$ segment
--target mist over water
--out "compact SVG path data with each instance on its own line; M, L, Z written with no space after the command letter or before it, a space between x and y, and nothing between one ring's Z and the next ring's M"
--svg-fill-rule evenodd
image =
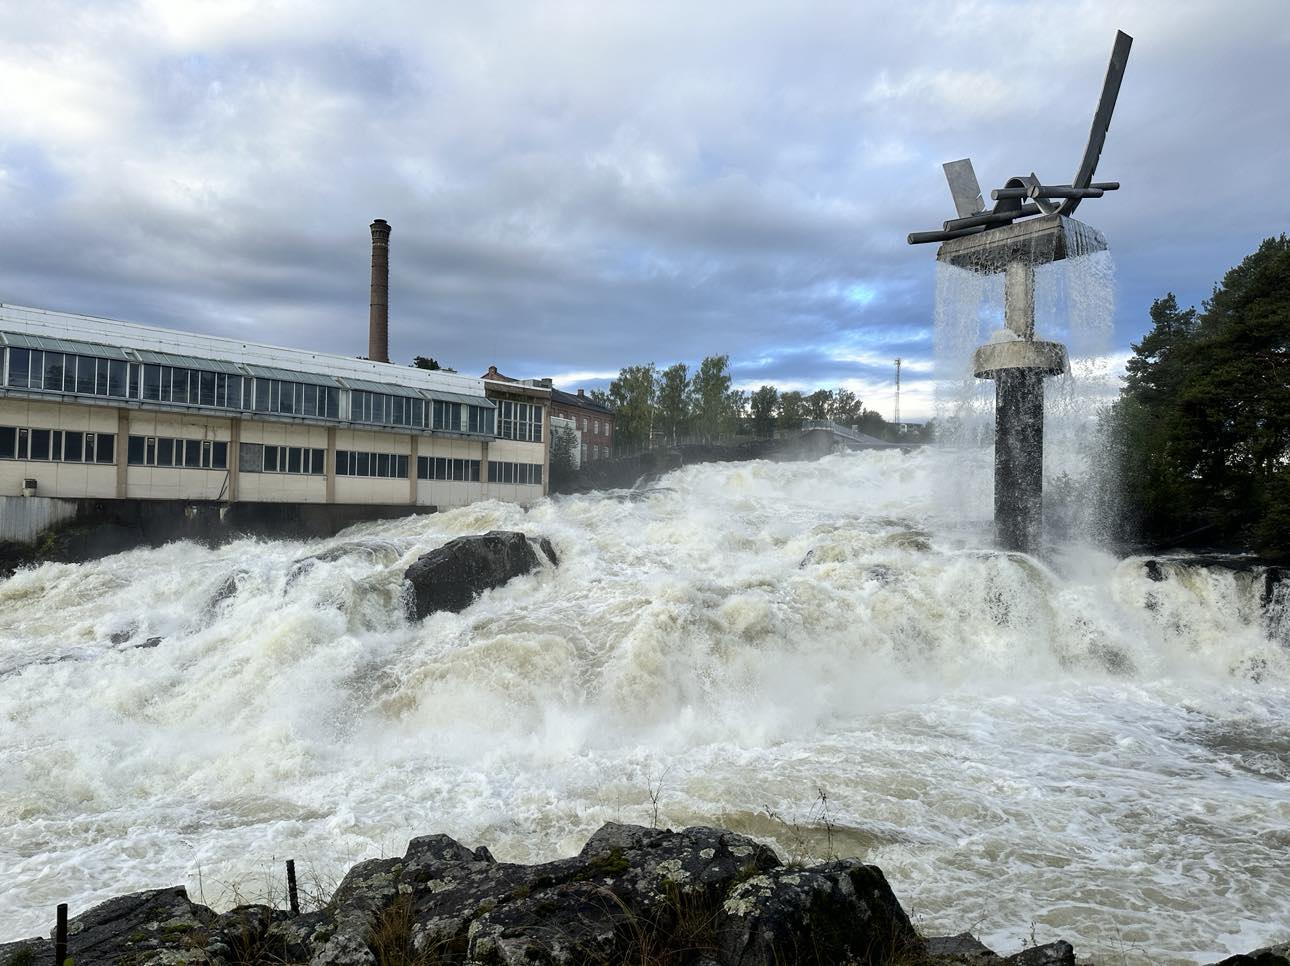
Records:
M0 583L0 940L45 931L55 902L71 901L73 913L113 894L179 883L216 906L263 895L288 856L307 878L336 879L359 858L401 853L411 835L442 830L510 861L570 855L605 820L650 823L656 789L660 824L721 823L771 841L784 856L858 855L882 867L924 931L974 931L1009 950L1031 933L1132 962L1205 962L1284 937L1290 913L1290 654L1283 608L1263 613L1254 576L1169 564L1167 581L1149 581L1142 566L1076 543L1042 561L993 553L988 546L989 493L946 503L944 483L989 454L930 450L837 455L812 463L713 464L680 469L649 491L547 500L529 511L498 503L355 528L332 540L307 543L245 541L213 550L183 543L76 566L47 564ZM488 594L466 612L409 624L402 614L402 570L453 535L515 528L553 539L562 562ZM299 566L301 558L342 546L331 559Z

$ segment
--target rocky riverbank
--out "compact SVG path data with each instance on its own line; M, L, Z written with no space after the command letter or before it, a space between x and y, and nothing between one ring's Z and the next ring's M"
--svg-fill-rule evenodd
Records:
M1061 940L1001 957L969 936L920 936L877 867L846 859L805 867L784 865L771 850L742 835L704 826L676 832L610 823L594 834L577 856L533 866L496 862L486 847L469 848L442 834L414 838L402 857L364 861L351 869L323 909L297 914L264 905L245 905L221 914L191 900L182 886L139 893L108 901L70 920L68 954L77 966L180 964L328 964L332 966L520 966L619 966L623 964L693 966L784 966L798 964L853 966L963 964L970 966L1076 966L1073 948ZM33 938L0 946L0 966L21 966L52 961L51 939ZM1223 966L1290 966L1290 945L1224 960Z

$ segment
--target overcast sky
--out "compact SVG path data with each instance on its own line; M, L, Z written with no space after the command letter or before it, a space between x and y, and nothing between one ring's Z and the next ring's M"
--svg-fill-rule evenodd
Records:
M475 375L491 364L516 377L552 375L564 386L602 386L623 364L694 362L707 353L729 353L739 384L805 388L846 384L890 418L892 357L907 358L905 414L928 415L934 249L905 245L906 232L934 228L954 213L939 164L970 155L985 189L1035 169L1046 182L1069 182L1081 153L1117 26L1136 38L1099 175L1125 187L1079 211L1109 237L1119 277L1114 351L1142 334L1150 301L1170 289L1191 304L1264 237L1290 229L1289 3L1285 0L1078 2L672 2L428 3L237 0L67 3L6 0L0 44L0 300L354 355L366 352L371 219L391 221L391 356L401 362L423 353Z

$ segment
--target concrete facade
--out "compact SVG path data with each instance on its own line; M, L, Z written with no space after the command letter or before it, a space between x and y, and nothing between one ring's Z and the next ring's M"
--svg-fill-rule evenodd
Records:
M19 497L33 480L37 497L76 500L185 501L222 504L340 505L445 509L491 498L528 505L547 494L549 390L519 384L494 394L480 379L215 338L0 304L0 496ZM493 396L524 401L527 438L504 438ZM161 398L149 381L160 372L170 398ZM506 461L506 469L490 481L489 462ZM294 413L266 408L281 406L279 394L293 401ZM81 382L70 375L73 355L79 361ZM180 374L192 391L178 400ZM99 378L85 381L86 359ZM360 408L364 404L375 410L382 423ZM505 427L514 436L517 424L509 419ZM302 400L316 410L305 416Z

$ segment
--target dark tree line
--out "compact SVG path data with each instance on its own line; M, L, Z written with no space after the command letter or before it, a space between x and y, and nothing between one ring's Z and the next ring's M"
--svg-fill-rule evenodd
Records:
M692 370L683 362L659 370L653 363L624 367L605 393L593 392L592 396L614 409L616 438L621 447L636 447L653 439L672 440L701 437L726 437L737 435L769 437L778 429L797 429L805 419L828 419L886 439L891 429L879 413L864 408L862 401L846 388L817 390L809 394L764 385L752 392L733 389L728 355L706 357Z
M1226 275L1200 309L1180 307L1173 293L1155 301L1150 310L1152 329L1134 346L1122 395L1105 417L1120 476L1122 529L1154 545L1233 546L1251 549L1270 559L1290 559L1290 241L1283 235L1268 239Z

